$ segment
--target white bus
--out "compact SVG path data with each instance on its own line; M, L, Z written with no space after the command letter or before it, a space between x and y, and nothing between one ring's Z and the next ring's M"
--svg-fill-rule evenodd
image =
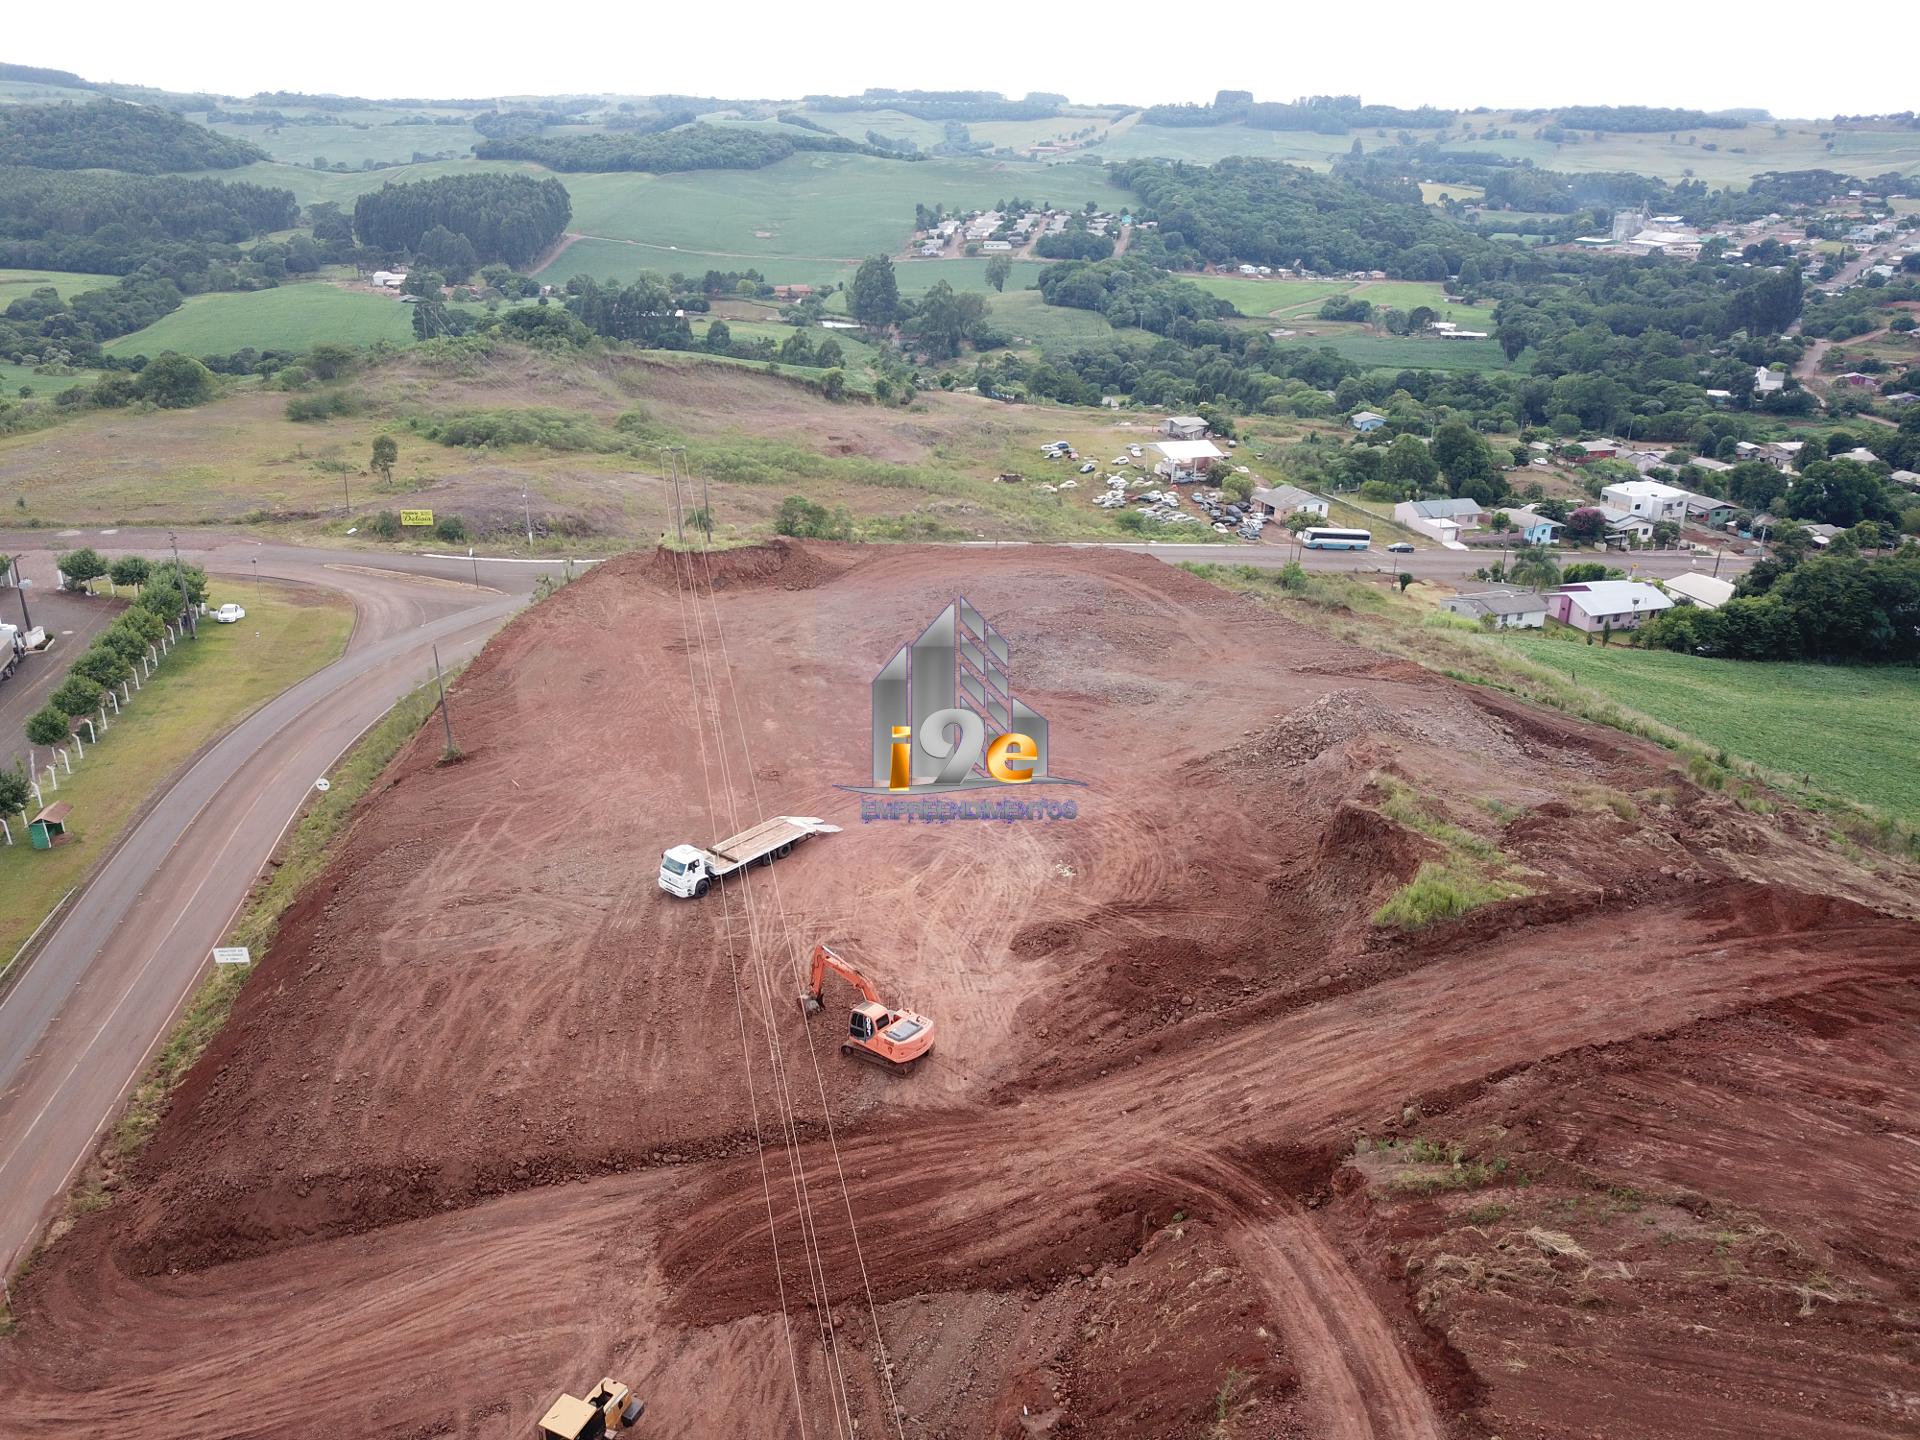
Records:
M1341 549L1364 550L1370 547L1371 535L1368 530L1318 526L1313 526L1300 531L1301 542L1305 548L1318 549Z

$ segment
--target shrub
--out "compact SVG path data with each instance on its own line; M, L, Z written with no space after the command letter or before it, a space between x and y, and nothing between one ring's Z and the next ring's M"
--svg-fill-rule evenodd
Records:
M68 716L75 717L90 713L102 703L103 685L78 672L77 668L49 695L49 705Z
M354 414L359 408L358 397L343 387L295 395L288 400L285 407L286 416L290 421L301 422L316 421Z
M71 737L71 721L66 714L49 704L29 717L25 726L25 733L30 742L37 745L48 746L61 744Z
M31 796L30 786L26 776L17 763L12 768L0 769L0 812L11 813L24 811Z
M150 577L152 569L151 563L142 556L128 555L114 560L109 567L108 574L114 586L138 587L146 583Z
M445 515L437 519L434 528L434 533L439 540L446 543L459 543L467 541L471 536L465 521L459 515Z
M402 526L398 514L391 510L380 510L365 523L366 530L379 538L390 540L398 538L402 532Z
M75 590L84 588L87 582L107 574L109 568L103 557L90 547L83 547L56 557L56 564L66 579L66 589Z
M846 539L851 537L852 529L851 517L843 508L830 512L826 508L801 496L788 496L780 505L775 518L776 533L799 538Z

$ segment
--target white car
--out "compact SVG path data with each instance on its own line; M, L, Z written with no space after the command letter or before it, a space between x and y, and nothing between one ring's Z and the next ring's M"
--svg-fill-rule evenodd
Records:
M1096 464L1090 461L1082 464L1079 468L1079 473L1084 474L1092 474L1097 468Z
M1136 443L1128 446L1129 455L1136 458L1141 457L1143 453L1142 447Z
M239 604L227 603L220 606L214 613L213 617L219 624L231 624L244 620L246 612Z

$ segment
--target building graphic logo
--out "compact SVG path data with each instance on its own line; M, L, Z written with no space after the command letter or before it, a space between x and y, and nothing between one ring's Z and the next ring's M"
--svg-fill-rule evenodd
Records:
M902 646L877 673L871 684L873 770L871 786L848 787L870 795L929 795L1049 782L1079 784L1051 773L1048 721L1013 696L1009 674L1011 654L1007 641L965 598L948 605L912 643Z

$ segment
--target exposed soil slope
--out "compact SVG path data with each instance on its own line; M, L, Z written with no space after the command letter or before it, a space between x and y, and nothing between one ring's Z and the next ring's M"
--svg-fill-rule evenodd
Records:
M454 701L465 761L439 767L437 733L403 757L303 901L112 1207L79 1223L15 1289L25 1323L0 1352L6 1434L62 1435L140 1395L142 1435L522 1436L557 1390L616 1373L650 1397L649 1434L862 1436L1383 1437L1892 1433L1912 1425L1920 938L1910 877L1850 866L1789 817L1755 816L1688 784L1663 753L1319 636L1148 558L1072 551L777 546L704 558L635 555L601 568L509 627L461 679ZM1076 819L861 824L873 671L960 593L1009 636L1019 695L1046 716ZM829 939L940 1028L933 1060L903 1080L842 1059L843 991L810 1023L792 1001L811 944ZM847 827L693 904L656 889L658 852L782 813L822 815ZM1516 896L1410 933L1371 918L1425 864L1494 876Z

